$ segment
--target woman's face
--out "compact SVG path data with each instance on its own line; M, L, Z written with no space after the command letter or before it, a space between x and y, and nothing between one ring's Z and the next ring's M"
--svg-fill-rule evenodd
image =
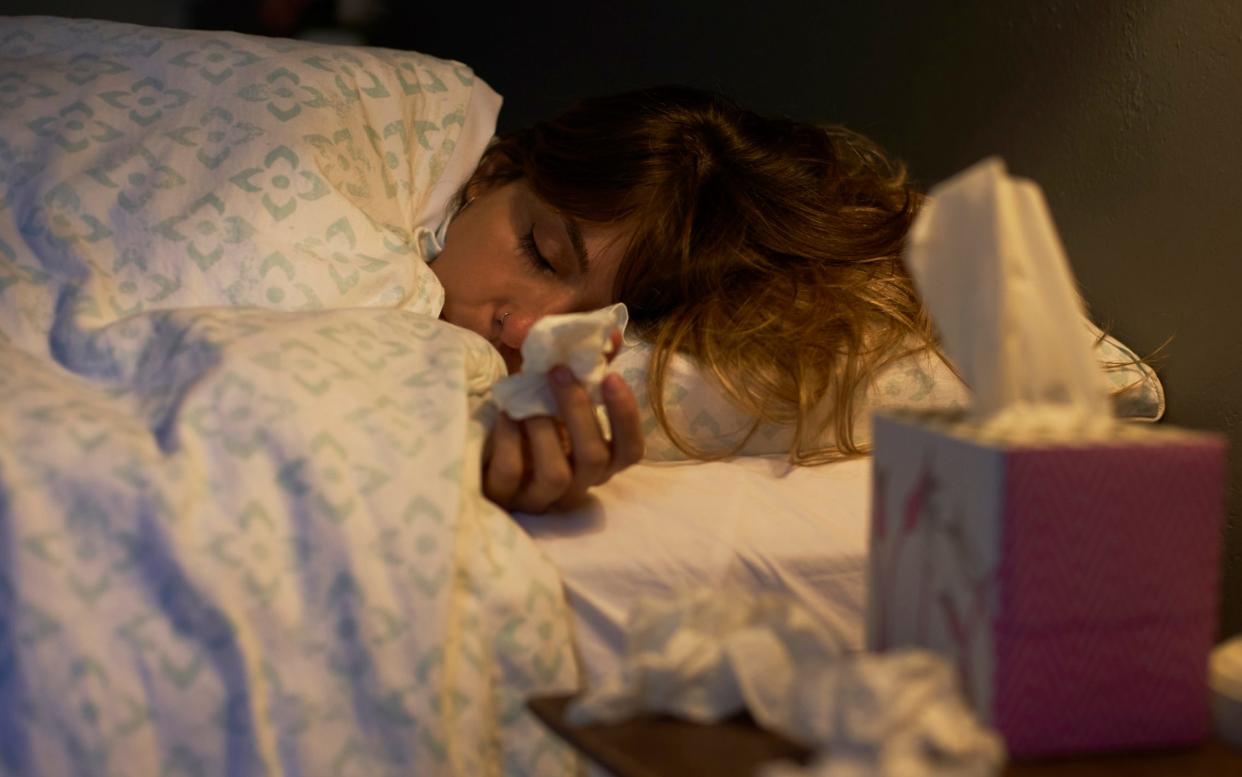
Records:
M511 373L521 365L520 347L533 323L544 315L597 309L611 303L613 282L624 247L620 228L570 220L536 198L524 182L517 181L480 194L450 222L443 250L430 266L445 289L445 302L441 318L485 336L501 353Z

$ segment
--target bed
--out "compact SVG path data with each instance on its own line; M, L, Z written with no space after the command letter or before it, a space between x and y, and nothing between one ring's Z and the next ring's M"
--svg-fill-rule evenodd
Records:
M844 637L843 642L861 650L865 595L864 576L870 491L870 459L862 458L816 468L791 467L781 456L749 456L721 462L641 463L595 491L592 502L568 513L539 516L518 515L518 521L560 572L572 614L575 642L585 684L592 685L620 669L625 659L627 618L635 603L645 598L668 599L707 588L746 592L772 591L791 595L826 626Z
M864 459L819 468L790 469L779 455L787 430L763 428L733 461L684 462L648 420L650 460L615 477L577 511L547 516L510 516L482 497L478 484L488 389L505 368L486 341L437 319L443 293L424 260L445 220L448 202L491 136L501 99L464 64L413 53L81 20L0 17L0 774L570 774L581 765L523 706L529 696L569 692L615 668L623 652L625 612L636 599L703 586L788 591L856 644L860 643L869 465ZM740 421L684 372L675 381L670 415L693 434L729 439ZM943 404L956 389L907 364L877 388L885 397ZM641 386L641 353L617 364L631 384Z

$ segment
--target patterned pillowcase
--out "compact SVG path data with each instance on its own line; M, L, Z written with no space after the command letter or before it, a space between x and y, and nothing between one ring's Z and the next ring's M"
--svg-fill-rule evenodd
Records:
M1097 357L1105 368L1106 375L1114 391L1113 400L1114 410L1117 417L1135 421L1156 422L1163 417L1166 407L1166 402L1162 383L1154 369L1129 348L1114 337L1102 334L1096 329L1099 340L1095 347Z
M421 243L439 224L451 194L472 170L494 128L500 100L467 66L411 52L327 45L218 32L155 29L101 21L22 17L0 19L0 302L0 330L33 351L44 349L53 321L72 311L79 326L96 327L146 309L212 305L251 305L284 310L378 305L439 310L442 292L421 260Z
M666 388L668 421L691 445L708 450L726 450L744 436L753 419L733 405L716 382L687 357L677 355L671 362ZM962 407L970 402L970 392L939 356L923 351L891 364L877 377L865 401L860 404L854 426L855 442L864 443L870 439L870 411L886 407L918 407L927 408ZM1154 422L1162 417L1165 407L1164 392L1157 374L1117 339L1106 336L1097 343L1095 352L1116 392L1112 399L1116 416L1130 420ZM652 410L646 382L651 351L645 343L628 343L612 364L634 389L639 403L646 444L646 458L654 460L684 460L689 457L675 445L659 425ZM763 424L739 451L739 455L786 454L794 441L792 425ZM823 420L819 444L830 445L836 439L832 424Z

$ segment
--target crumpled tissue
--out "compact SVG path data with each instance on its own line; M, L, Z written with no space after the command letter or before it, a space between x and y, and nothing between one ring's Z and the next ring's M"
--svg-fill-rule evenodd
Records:
M616 304L588 313L551 315L541 318L532 326L521 346L522 366L519 372L497 381L492 388L492 397L498 408L515 421L538 415L556 415L557 405L547 381L547 371L558 365L565 365L586 388L594 405L601 405L600 385L607 372L609 346L612 330L619 330L623 333L628 320L628 311L623 303Z
M1081 433L1111 430L1113 424L1107 379L1094 356L1092 334L1083 327L1084 306L1040 188L1031 181L1009 176L1002 160L992 156L933 188L910 232L904 258L949 357L973 393L969 416L978 425L1017 430L1051 428Z
M764 777L851 777L865 775L993 775L1004 765L1005 753L1001 739L979 722L960 695L954 670L938 655L922 650L903 650L883 654L849 653L845 636L832 633L791 598L774 594L755 595L706 589L678 599L641 601L629 617L627 657L615 674L577 698L566 715L571 724L612 723L645 711L662 712L700 722L713 722L747 709L759 724L821 751L809 768L779 762L765 767Z
M1242 748L1242 636L1237 636L1215 647L1212 651L1209 662L1209 685L1212 696L1213 715L1218 736L1235 747Z

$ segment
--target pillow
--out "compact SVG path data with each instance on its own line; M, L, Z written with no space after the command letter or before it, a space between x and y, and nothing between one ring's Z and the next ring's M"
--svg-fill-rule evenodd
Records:
M692 445L709 450L726 449L744 437L754 419L733 405L716 381L690 359L678 353L671 361L666 388L666 415L673 428ZM933 353L922 351L895 362L880 373L857 408L855 442L864 443L870 440L870 413L886 407L960 407L969 404L970 392L942 359ZM1092 327L1100 338L1094 350L1114 389L1113 404L1116 416L1132 420L1155 422L1163 416L1165 404L1162 384L1154 371L1122 343ZM636 391L646 443L645 457L652 460L684 460L690 457L675 446L656 420L646 386L651 351L649 345L629 340L611 365ZM739 455L787 454L795 433L791 425L762 424L739 451ZM830 446L835 438L832 423L821 418L823 432L817 442Z
M423 244L444 217L448 201L471 172L493 132L501 99L465 65L412 52L318 44L221 32L154 29L103 21L23 17L0 19L0 302L0 330L32 351L46 350L51 322L73 311L76 326L100 326L144 309L212 305L249 305L280 309L393 305L438 314L443 294L422 260Z
M1113 403L1115 416L1129 420L1151 422L1159 421L1165 413L1166 403L1162 383L1153 368L1134 352L1114 337L1104 334L1094 327L1098 340L1094 350L1113 389Z

